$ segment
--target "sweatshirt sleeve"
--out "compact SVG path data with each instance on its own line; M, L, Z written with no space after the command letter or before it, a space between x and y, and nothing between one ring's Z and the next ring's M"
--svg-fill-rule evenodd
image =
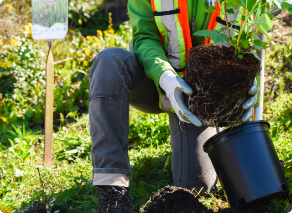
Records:
M133 48L136 55L140 64L144 67L144 70L147 76L148 77L153 80L157 88L160 93L164 93L159 86L159 79L161 75L164 71L169 70L175 72L168 60L165 54L162 44L159 32L157 26L155 22L152 8L150 0L128 0L128 10L133 32Z

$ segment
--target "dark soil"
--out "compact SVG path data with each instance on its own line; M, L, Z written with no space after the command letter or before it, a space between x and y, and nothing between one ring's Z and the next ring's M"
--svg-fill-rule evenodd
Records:
M244 111L241 106L250 96L247 91L251 86L260 68L260 61L251 54L244 54L244 58L240 59L234 55L234 48L210 44L203 44L191 48L189 54L186 66L186 71L185 80L190 85L193 90L193 95L189 96L185 95L185 101L192 112L202 121L203 125L222 127L228 127L240 124Z
M193 194L191 194L189 190L183 188L172 186L166 186L154 194L150 201L140 208L141 213L144 209L146 213L195 213L214 213L213 209L209 209L197 200ZM218 211L218 213L264 213L268 212L268 207L270 203L269 201L263 201L243 206L243 207L239 208L228 208ZM274 212L280 213L283 211L279 210Z
M46 203L44 202L38 201L34 201L31 205L24 210L24 213L47 213L46 207Z
M189 190L183 188L172 186L167 186L165 187L154 194L153 198L151 198L151 202L149 205L145 204L146 205L139 210L145 210L146 213L172 213L170 212L179 213L181 212L186 213L190 213L194 212L203 213L203 212L207 213L211 213L214 211L210 210L209 210L192 195L189 191Z
M41 201L35 201L28 207L24 210L24 213L46 213L48 212L46 208L46 203ZM55 212L62 213L70 213L67 209L59 205L54 205L50 211L52 213L57 213Z
M54 205L51 210L51 213L56 213L54 212L63 213L70 213L67 209L59 205Z

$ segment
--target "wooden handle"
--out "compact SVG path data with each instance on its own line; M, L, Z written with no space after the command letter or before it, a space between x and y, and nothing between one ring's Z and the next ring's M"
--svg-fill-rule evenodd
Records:
M52 149L53 129L53 112L54 92L54 62L52 53L51 49L52 45L52 40L48 40L49 48L46 71L46 96L45 117L45 138L44 159L45 163L50 169L51 167L52 155Z

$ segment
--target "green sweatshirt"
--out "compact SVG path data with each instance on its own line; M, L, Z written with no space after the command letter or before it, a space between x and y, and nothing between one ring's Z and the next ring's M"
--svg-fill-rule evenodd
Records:
M153 80L159 92L163 93L159 86L159 79L162 73L167 70L171 70L175 72L170 63L169 63L162 45L160 35L154 19L153 11L150 0L128 0L128 8L130 20L132 26L133 32L133 49L137 56L139 62L144 68L145 73L149 78ZM188 8L189 22L191 33L192 34L198 30L207 29L211 14L205 13L203 9L207 9L206 0L187 0ZM192 42L193 46L200 44L205 39L202 37L192 36ZM193 30L192 24L192 20L195 20L195 27Z

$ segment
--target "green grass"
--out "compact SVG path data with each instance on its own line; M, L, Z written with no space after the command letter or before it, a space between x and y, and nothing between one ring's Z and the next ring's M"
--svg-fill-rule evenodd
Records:
M34 201L47 199L51 206L54 204L60 204L72 211L84 210L86 212L95 212L98 206L98 202L95 196L95 192L91 185L91 167L90 152L91 142L89 133L88 118L88 114L76 119L76 123L60 127L58 133L54 133L54 154L53 165L51 169L43 167L43 144L44 140L42 136L35 135L30 132L22 131L18 128L12 133L15 141L21 141L21 144L12 146L8 149L2 145L0 151L1 155L0 162L1 175L0 206L4 205L12 209L23 209ZM129 154L131 161L131 170L132 174L131 183L131 194L134 198L133 206L137 209L148 200L151 195L163 186L168 185L172 183L170 164L170 158L171 152L170 147L168 123L166 114L154 115L144 114L131 109L131 125L135 124L138 126L147 123L157 124L155 130L152 125L145 125L141 136L136 136L135 146L130 149ZM153 143L148 141L144 144L145 134L152 135ZM155 133L166 129L164 140L160 140L160 135ZM36 169L39 168L43 185ZM136 129L131 129L130 133L136 133ZM28 153L28 156L21 156L23 152ZM72 144L78 144L78 146L73 147Z
M95 212L98 206L98 202L95 196L95 192L91 185L91 162L90 155L91 141L89 133L89 127L88 114L77 118L76 122L59 127L59 131L54 134L54 146L53 165L51 169L43 167L43 137L36 133L17 127L10 133L16 143L8 149L2 146L0 150L1 185L0 194L0 206L4 205L19 212L36 200L47 200L50 205L59 204L74 212L82 211L89 212ZM131 109L130 134L134 136L129 138L130 144L129 156L131 161L131 170L132 174L130 192L134 199L133 204L136 211L149 200L153 193L164 186L172 184L171 163L171 151L169 135L168 119L166 114L155 115L145 114ZM287 117L283 117L283 112L291 110L288 106L292 99L290 94L284 93L266 106L266 117L273 116L269 121L271 125L271 134L280 158L286 161L284 170L291 190L291 183L292 177L290 172L292 163L291 134L289 128L279 128L279 121L282 127ZM224 197L214 196L210 198L201 197L200 201L214 210L229 207ZM276 212L276 209L291 209L291 205L285 201L274 200L270 206L268 212ZM43 185L37 171L39 167ZM275 110L284 107L281 111ZM162 138L161 132L165 132ZM28 156L22 153L29 153Z

